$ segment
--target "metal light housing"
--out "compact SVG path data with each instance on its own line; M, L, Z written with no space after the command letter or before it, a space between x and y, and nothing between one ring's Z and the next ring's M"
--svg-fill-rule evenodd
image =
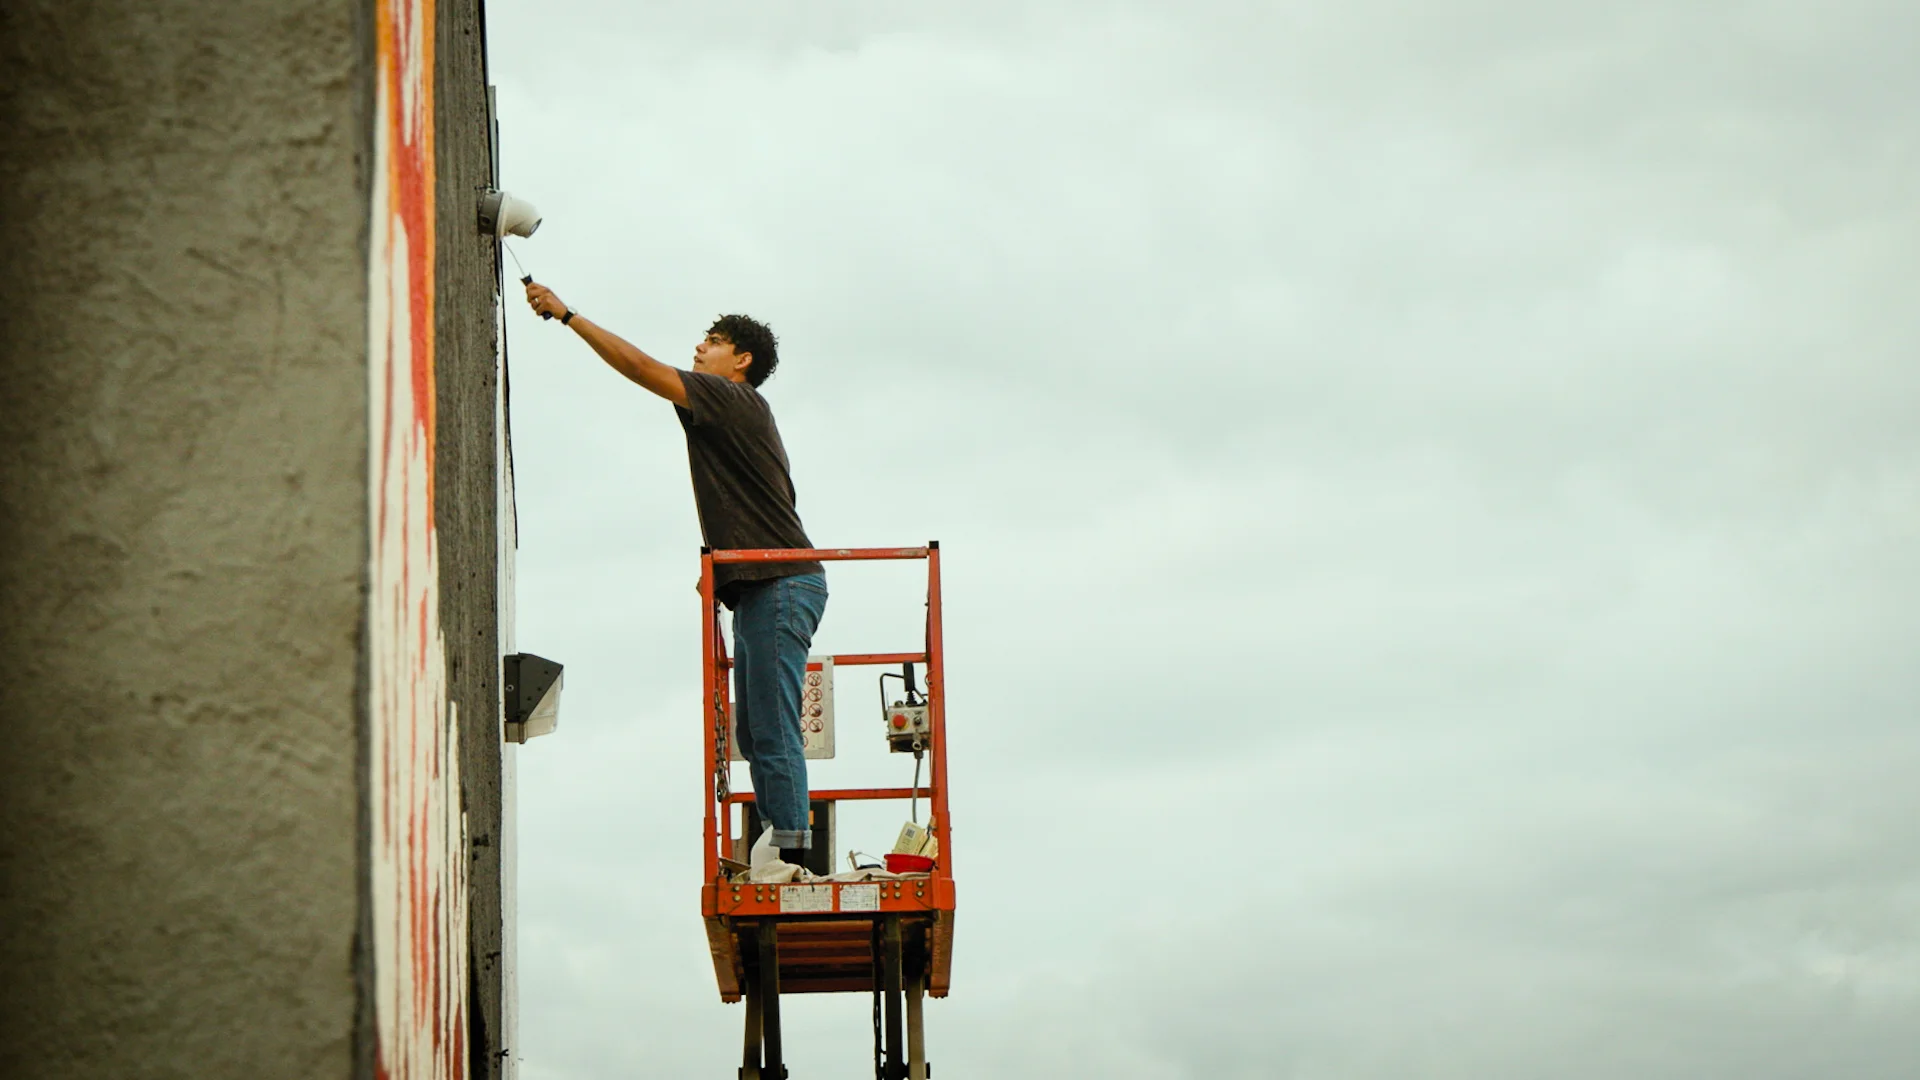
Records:
M559 706L563 685L563 665L533 654L517 653L503 658L503 683L505 694L505 740L522 745L529 739L554 732L558 725Z
M542 216L534 205L503 190L489 188L483 194L479 205L478 222L481 232L502 238L508 235L530 237L542 222Z

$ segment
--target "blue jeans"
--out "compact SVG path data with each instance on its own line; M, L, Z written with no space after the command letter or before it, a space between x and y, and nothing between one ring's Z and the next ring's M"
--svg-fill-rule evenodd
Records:
M747 762L760 817L773 826L773 846L790 849L811 847L807 768L802 749L801 709L806 663L814 632L823 616L828 596L824 574L814 573L775 579L749 587L736 601L733 616L737 747Z

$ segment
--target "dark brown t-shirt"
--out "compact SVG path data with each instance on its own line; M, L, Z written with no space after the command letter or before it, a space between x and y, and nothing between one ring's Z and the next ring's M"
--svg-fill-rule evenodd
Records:
M686 435L693 491L705 544L715 549L812 548L798 515L788 460L769 405L754 387L702 372L681 371L689 405L675 408ZM731 608L746 583L822 571L820 562L726 564L715 567L716 595Z

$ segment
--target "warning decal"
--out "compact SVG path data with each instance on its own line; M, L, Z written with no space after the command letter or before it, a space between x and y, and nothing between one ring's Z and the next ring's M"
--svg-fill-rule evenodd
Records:
M832 912L833 908L833 885L789 885L780 887L780 909L782 913Z

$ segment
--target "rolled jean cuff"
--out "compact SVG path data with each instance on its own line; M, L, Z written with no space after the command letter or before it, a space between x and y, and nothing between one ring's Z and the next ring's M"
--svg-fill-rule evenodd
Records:
M773 829L771 840L771 846L778 848L791 849L798 848L807 849L811 848L811 830L789 830Z

